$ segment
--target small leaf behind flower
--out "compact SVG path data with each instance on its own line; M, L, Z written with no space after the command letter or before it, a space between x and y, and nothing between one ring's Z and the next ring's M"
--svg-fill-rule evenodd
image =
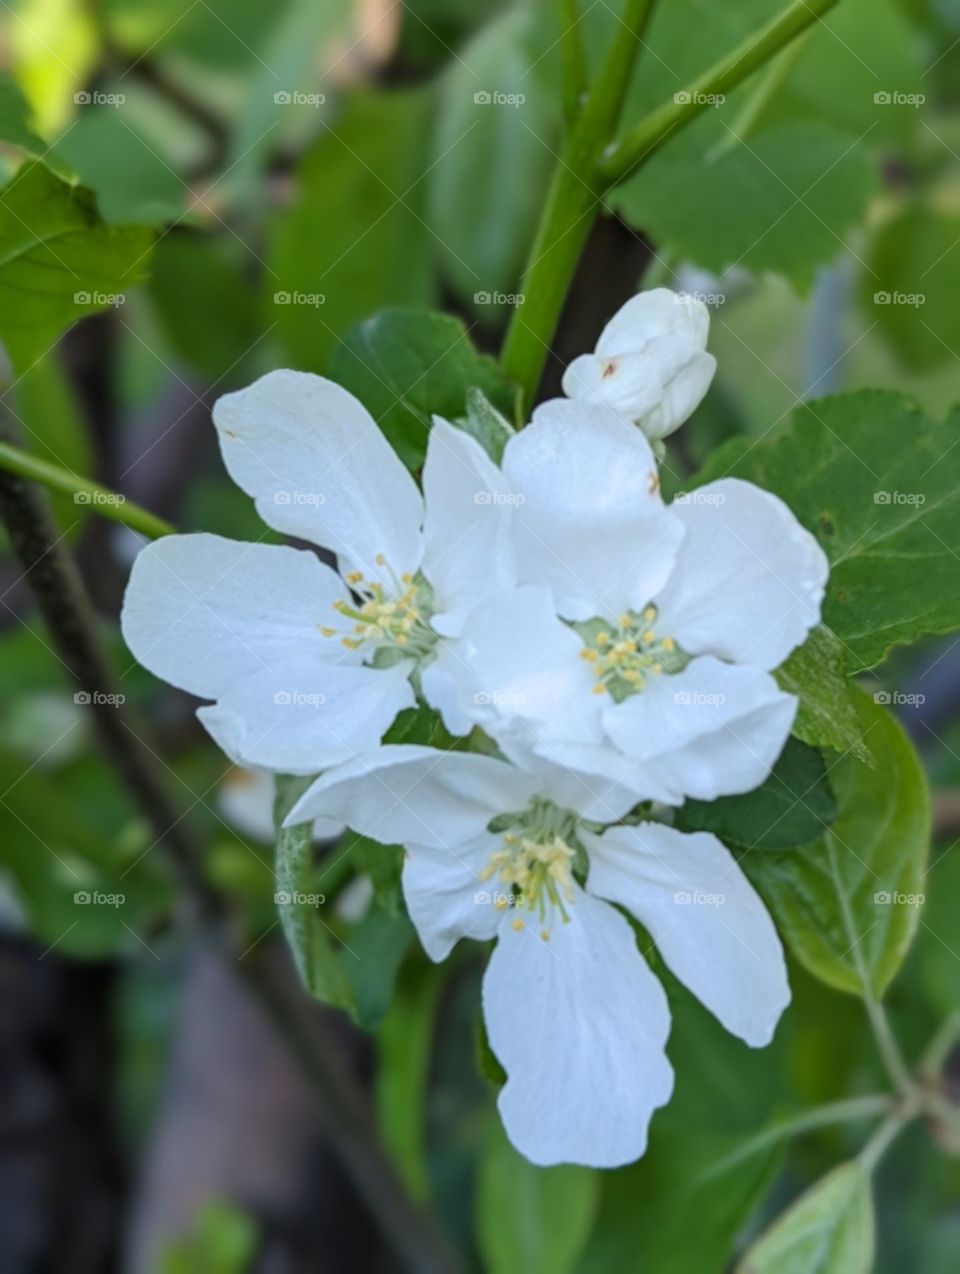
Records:
M737 1267L737 1274L868 1274L873 1266L875 1221L869 1173L855 1160L834 1169L808 1190L769 1227L751 1247Z
M281 925L302 982L311 995L325 1003L353 1011L354 1007L353 991L336 950L322 924L314 898L315 875L313 865L312 821L287 828L282 826L283 819L309 781L294 776L278 776L274 818L277 829L275 855L276 898Z

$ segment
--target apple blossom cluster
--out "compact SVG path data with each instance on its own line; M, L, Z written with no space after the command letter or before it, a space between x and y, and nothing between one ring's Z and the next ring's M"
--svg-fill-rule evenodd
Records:
M122 616L125 640L143 666L208 703L197 716L236 764L315 778L288 815L288 826L320 818L406 850L402 882L409 913L428 955L439 962L463 938L496 941L483 981L483 1011L490 1044L508 1076L498 1101L508 1136L531 1162L617 1166L642 1155L653 1111L669 1100L673 1079L665 1048L671 1022L666 996L641 953L631 917L649 934L667 968L732 1032L754 1047L767 1044L790 997L783 954L772 920L730 851L711 833L683 834L670 825L671 807L749 791L767 777L790 732L797 704L771 674L817 623L828 571L824 553L778 498L746 482L723 478L665 504L654 448L689 416L706 392L716 365L706 350L708 311L694 299L659 290L634 297L606 327L594 352L573 361L563 382L566 398L544 403L508 442L498 464L466 428L435 418L419 488L363 406L341 387L312 374L280 370L218 400L213 413L226 468L273 530L336 554L337 570L308 548L237 542L210 534L173 535L145 547L134 565ZM450 735L471 739L473 752L382 742L400 712L422 703L437 711Z

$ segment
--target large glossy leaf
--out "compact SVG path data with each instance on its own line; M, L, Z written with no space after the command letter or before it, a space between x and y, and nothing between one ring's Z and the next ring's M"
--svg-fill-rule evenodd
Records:
M806 1192L755 1242L737 1267L737 1274L869 1274L873 1267L874 1241L874 1216L870 1177L861 1164L854 1161L838 1166Z
M67 185L38 162L30 162L13 175L0 200L0 334L18 371L27 369L35 359L45 353L59 334L74 321L112 304L143 278L152 237L148 229L109 227L98 216L91 192Z
M288 357L301 369L325 372L331 348L351 326L385 306L429 303L433 290L431 255L434 243L423 218L431 98L427 91L364 94L353 98L336 125L326 129L302 159L298 171L298 189L293 205L279 216L273 228L269 257L268 306Z
M801 852L786 854L745 854L742 865L771 907L781 933L795 955L816 977L841 990L862 994L865 984L873 994L881 995L901 965L918 926L930 829L929 797L924 773L906 734L892 716L863 692L857 692L856 701L865 746L869 749L872 766L847 754L829 772L839 807L838 817L823 837Z
M512 391L493 360L477 353L462 322L450 316L423 311L388 310L354 328L333 356L332 377L362 400L404 461L414 467L422 463L433 413L449 418L465 415L469 389L480 388L501 411L512 415Z
M821 543L832 565L823 619L843 644L849 672L877 665L893 645L912 642L925 633L947 633L960 625L960 411L941 424L931 420L911 401L896 393L866 390L808 403L796 410L788 427L774 438L759 443L737 438L716 451L697 481L730 475L750 480L780 496Z
M707 152L693 145L664 149L611 197L611 204L636 227L652 235L659 248L669 248L677 255L720 274L736 264L757 272L776 271L805 287L811 283L817 266L834 258L844 247L847 231L861 220L875 184L872 162L850 135L824 124L810 122L768 127L738 142L731 131ZM691 130L693 143L700 141L700 125Z

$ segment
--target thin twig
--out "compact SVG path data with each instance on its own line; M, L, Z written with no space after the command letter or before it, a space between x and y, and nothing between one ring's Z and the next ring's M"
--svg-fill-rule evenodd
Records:
M59 534L45 493L16 474L0 469L0 515L58 653L88 697L102 751L148 819L158 841L176 869L191 905L192 917L204 938L212 942L251 987L304 1071L319 1101L330 1138L343 1166L405 1267L418 1273L453 1274L462 1264L431 1216L412 1199L380 1143L363 1093L325 1040L311 1003L295 984L289 964L281 965L268 945L240 960L230 933L231 903L204 878L197 847L183 818L171 798L144 729L114 690L112 673L98 635L96 617L80 575Z

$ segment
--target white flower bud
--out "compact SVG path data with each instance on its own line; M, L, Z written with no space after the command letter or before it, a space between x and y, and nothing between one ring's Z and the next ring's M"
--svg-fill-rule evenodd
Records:
M569 365L563 379L563 392L571 399L604 403L634 421L652 442L662 440L685 422L703 399L716 371L716 360L706 350L710 311L698 298L660 288L632 297L606 325L593 353L580 356Z

